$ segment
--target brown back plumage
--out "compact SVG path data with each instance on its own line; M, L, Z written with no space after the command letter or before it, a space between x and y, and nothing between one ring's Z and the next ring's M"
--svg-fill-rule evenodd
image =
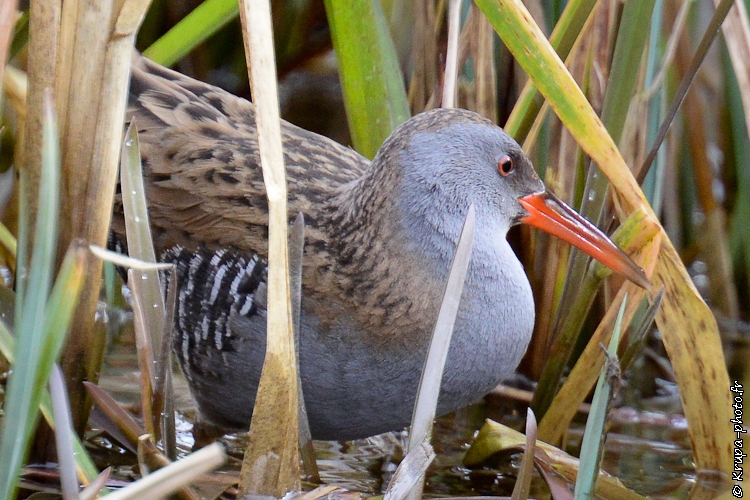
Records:
M199 247L252 249L265 257L267 230L267 202L259 160L253 105L220 89L169 70L140 57L134 62L127 119L135 121L139 134L151 223L158 252L177 243L189 249ZM282 121L282 132L289 193L290 218L299 212L305 213L308 242L325 241L325 235L318 227L320 211L345 184L360 177L370 162L352 150L323 137ZM124 228L117 205L114 227L116 233L123 234Z

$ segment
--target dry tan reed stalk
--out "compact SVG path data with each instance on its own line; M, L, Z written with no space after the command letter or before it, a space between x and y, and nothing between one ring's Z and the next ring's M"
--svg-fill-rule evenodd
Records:
M458 42L461 24L460 22L461 0L450 0L449 5L448 32L448 44L446 58L445 72L442 103L442 107L447 108L455 107L457 98L458 60Z
M277 86L270 6L268 0L241 0L241 16L246 57L255 105L259 149L265 187L269 204L268 315L266 356L259 385L251 424L249 440L242 466L240 487L243 494L269 495L281 498L289 491L300 489L300 476L298 438L298 380L291 315L287 226L287 195L285 169L283 161Z
M21 156L16 163L22 166L20 174L23 178L21 184L25 192L21 192L21 199L28 204L29 235L34 233L33 227L36 216L36 196L41 165L42 137L42 129L44 106L44 88L55 88L57 51L61 10L61 0L52 0L45 2L31 2L30 9L28 53L28 86L26 104L26 117L24 138Z
M107 241L127 96L130 66L134 38L151 0L69 0L59 9L60 2L32 2L31 25L38 27L31 34L30 46L35 52L30 61L30 75L35 75L30 84L30 104L34 104L34 93L46 86L55 85L61 142L61 214L58 250L58 261L73 240L78 238L103 247ZM101 261L92 259L87 270L87 280L73 324L73 328L61 362L68 384L74 421L77 429L82 431L87 415L86 394L81 384L84 379L96 380L103 353L103 335L95 333L94 320L100 287ZM31 167L37 154L32 143L27 149ZM30 115L28 130L36 125ZM33 133L26 135L30 142Z

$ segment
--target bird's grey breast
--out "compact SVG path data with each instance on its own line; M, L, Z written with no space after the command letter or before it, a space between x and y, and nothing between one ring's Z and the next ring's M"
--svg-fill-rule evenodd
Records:
M498 383L512 374L526 351L533 329L535 315L532 291L522 266L503 236L492 254L482 248L482 236L478 234L461 298L443 383L442 398L457 408L470 403L490 391Z

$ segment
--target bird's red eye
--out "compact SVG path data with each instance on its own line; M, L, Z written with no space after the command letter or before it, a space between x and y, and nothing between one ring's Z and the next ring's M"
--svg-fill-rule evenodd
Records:
M504 155L499 161L497 167L499 172L502 176L506 176L515 170L515 163L513 159L508 155Z

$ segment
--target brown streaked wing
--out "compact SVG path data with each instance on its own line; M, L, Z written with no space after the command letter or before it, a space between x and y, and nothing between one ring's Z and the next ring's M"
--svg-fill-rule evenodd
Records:
M252 104L220 89L192 79L140 57L134 62L128 118L135 118L139 133L151 222L158 251L177 243L189 248L204 246L210 248L233 247L253 250L266 256L267 204L257 148L254 113ZM282 121L282 130L289 194L288 210L291 218L301 211L305 214L308 241L324 240L325 236L318 226L319 215L327 202L347 183L360 177L370 162L355 152L331 140ZM115 231L121 232L123 224L115 223Z

